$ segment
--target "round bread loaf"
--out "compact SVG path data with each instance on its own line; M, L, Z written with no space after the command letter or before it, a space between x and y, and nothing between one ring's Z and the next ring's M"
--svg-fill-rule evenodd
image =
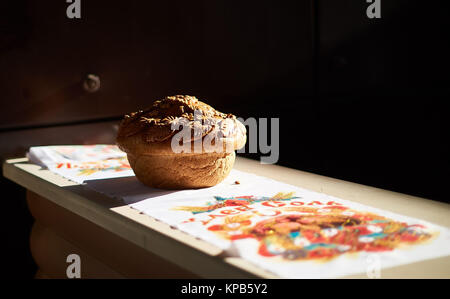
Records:
M235 150L242 148L246 142L246 128L234 115L221 113L194 97L190 96L176 95L154 102L150 108L127 115L120 123L117 138L117 146L126 153L131 166L137 178L143 183L152 187L166 189L181 189L210 187L219 183L228 175L234 164L235 158Z

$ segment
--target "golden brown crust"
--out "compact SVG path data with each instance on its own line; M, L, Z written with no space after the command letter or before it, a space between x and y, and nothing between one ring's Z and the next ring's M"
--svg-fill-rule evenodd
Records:
M185 155L138 155L128 154L128 159L138 179L147 186L163 189L192 189L210 187L220 183L229 173L233 166L235 158L235 152L230 153L209 153Z

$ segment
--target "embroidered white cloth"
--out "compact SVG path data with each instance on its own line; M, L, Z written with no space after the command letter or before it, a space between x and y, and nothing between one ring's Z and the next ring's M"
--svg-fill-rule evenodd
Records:
M123 153L113 146L98 145L90 147L81 146L69 147L45 147L31 148L29 156L34 162L46 165L53 171L77 182L83 182L87 187L122 200L133 208L223 249L230 255L239 256L283 278L330 278L365 272L370 277L378 277L383 268L450 255L450 229L423 221L300 188L263 177L235 170L221 183L214 187L196 190L169 191L150 188L138 182L130 169Z
M116 145L98 145L80 145L58 146L47 146L31 147L27 154L27 158L34 163L46 167L50 170L62 176L78 183L82 183L86 180L90 180L111 178L135 176L126 158L126 154L118 149Z

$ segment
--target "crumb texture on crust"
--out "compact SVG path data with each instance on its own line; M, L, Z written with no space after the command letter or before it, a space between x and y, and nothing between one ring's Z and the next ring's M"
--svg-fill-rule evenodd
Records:
M210 106L200 101L196 97L185 95L177 95L175 96L169 96L161 100L155 101L152 106L145 110L143 110L126 115L120 124L117 139L117 143L122 150L128 153L132 153L137 151L158 154L167 154L171 151L170 141L173 136L187 126L191 130L190 138L184 138L182 142L186 143L201 139L208 135L208 137L217 138L225 142L224 147L229 152L230 147L233 150L238 149L244 146L246 141L246 131L245 127L234 115L222 113L216 110Z

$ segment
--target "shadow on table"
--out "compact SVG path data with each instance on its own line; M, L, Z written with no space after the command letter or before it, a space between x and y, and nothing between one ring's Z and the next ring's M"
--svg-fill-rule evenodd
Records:
M181 192L178 190L163 190L149 187L143 184L134 176L129 177L113 178L106 179L86 180L83 184L84 187L106 195L113 198L119 199L126 204L132 204L147 199L153 198L178 192Z

